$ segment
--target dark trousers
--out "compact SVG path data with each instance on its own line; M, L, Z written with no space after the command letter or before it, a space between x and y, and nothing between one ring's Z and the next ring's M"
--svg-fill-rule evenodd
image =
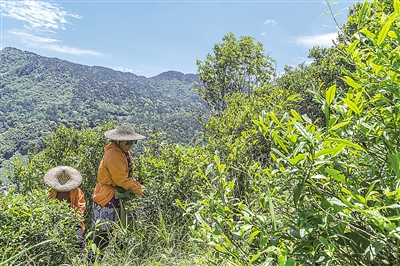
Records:
M84 249L85 249L86 245L85 244L83 235L83 231L80 225L78 225L76 233L78 238L77 244L79 248Z

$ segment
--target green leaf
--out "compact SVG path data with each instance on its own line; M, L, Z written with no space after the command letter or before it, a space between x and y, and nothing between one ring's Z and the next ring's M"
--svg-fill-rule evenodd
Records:
M304 186L304 184L302 183L298 183L294 188L294 206L297 207L298 202L303 188Z
M400 153L398 152L395 154L389 154L388 157L390 164L396 175L397 179L399 179L400 177L400 166L399 162L400 158Z
M393 31L390 31L389 30L388 35L391 39L397 39L398 38L397 34ZM383 66L382 67L383 69Z
M273 114L272 112L267 115L272 118L272 120L276 123L281 127L283 127L282 123L281 123L274 113Z
M398 17L400 17L400 1L398 0L394 0L394 10Z
M365 28L363 29L361 29L360 32L364 34L367 38L372 40L376 39L376 35L367 29Z
M364 255L371 261L373 261L381 250L385 247L385 244L377 241L375 241L369 245L365 251Z
M362 113L361 112L361 111L351 100L347 99L343 99L344 103L353 111L358 114Z
M294 165L296 165L299 161L304 159L305 157L306 159L306 155L304 154L298 154L295 158L289 159L289 163L290 162Z
M353 42L347 49L347 53L349 54L352 54L355 48L360 42L361 41L357 39L354 41Z
M280 136L276 134L273 135L273 139L277 144L278 142L278 144L285 152L289 153L288 149L285 143L283 138Z
M335 97L336 93L336 85L332 85L326 92L326 101L329 106L333 101Z
M208 165L205 171L205 176L208 176L212 170L214 165L213 163L212 163Z
M378 210L387 209L395 209L400 208L400 204L391 204L391 205L379 207L377 208Z
M269 208L270 214L273 230L274 231L278 230L277 229L276 224L276 219L274 209L274 207L271 195L269 188L268 186L267 189L268 194Z
M326 169L324 170L332 176L332 178L341 183L345 183L346 182L346 178L340 171L333 169Z
M292 109L291 108L291 112L293 116L294 117L299 121L303 122L303 120L299 114L298 113L298 112Z
M363 5L360 12L359 13L358 21L361 26L362 24L362 23L366 17L367 13L369 9L369 6L368 1L364 1Z
M335 198L328 198L327 200L332 206L347 207L347 205L340 200L341 199Z
M326 179L326 176L319 174L315 175L314 175L309 178L313 179Z
M348 76L347 75L344 79L347 84L352 87L356 89L362 88L361 87L361 85L359 84L350 77Z
M275 252L278 248L274 246L271 246L267 248L268 249L263 250L252 256L251 257L250 261L249 261L248 265L253 265L254 262L258 260L261 255L265 253L270 253ZM266 265L268 264L264 264L262 265Z
M389 19L382 28L378 36L378 42L377 40L378 45L381 45L383 42L394 20L396 19L397 15L396 13L392 13L389 18Z
M345 121L347 122L342 122L335 125L330 128L330 130L335 130L340 128L350 123L348 122L350 121Z
M330 142L341 143L356 149L356 150L365 151L365 149L360 146L359 145L352 142L348 140L333 138L329 138L325 141Z
M260 132L264 134L268 132L268 128L265 124L264 122L257 120L253 120L253 123L259 128Z
M257 230L253 232L247 240L248 244L249 243L253 240L254 237L258 235L261 231L259 230Z
M323 155L328 154L336 154L346 146L344 145L339 145L341 146L331 148L327 148L319 151L315 154L315 158L317 158Z
M290 258L286 261L285 266L292 266L296 265L296 261L294 259Z
M306 138L309 142L313 143L315 142L315 138L314 137L301 123L297 122L295 122L294 125L301 135Z

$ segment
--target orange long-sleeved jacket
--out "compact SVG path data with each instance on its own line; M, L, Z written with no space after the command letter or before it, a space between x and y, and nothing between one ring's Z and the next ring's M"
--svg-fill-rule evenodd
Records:
M102 206L104 206L113 198L115 194L114 187L118 186L131 191L137 195L142 196L142 185L138 182L129 177L128 168L128 164L126 156L123 150L115 143L113 142L104 147L105 153L100 163L98 170L98 177L97 175L98 182L94 189L93 196L93 201Z
M76 210L78 214L83 215L86 209L86 203L83 191L79 188L75 188L69 192L70 200L70 207ZM50 194L50 198L53 199L57 198L57 193L58 192L53 189L51 189ZM80 225L82 229L83 233L85 230L85 226L83 222L81 222Z

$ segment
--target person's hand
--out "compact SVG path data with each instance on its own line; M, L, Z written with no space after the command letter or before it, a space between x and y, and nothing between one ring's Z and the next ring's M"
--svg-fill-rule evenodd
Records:
M117 199L124 199L125 197L125 193L121 193L117 191L115 191L115 196L113 196Z
M124 189L119 187L115 187L114 189L115 195L113 196L117 199L123 199L127 197L126 192L125 194L126 190Z

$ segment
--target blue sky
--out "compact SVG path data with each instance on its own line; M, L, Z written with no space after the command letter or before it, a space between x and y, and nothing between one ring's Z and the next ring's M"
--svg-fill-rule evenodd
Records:
M87 1L7 1L0 1L1 9L0 48L13 47L49 57L54 57L89 66L101 66L148 77L155 76L166 71L173 70L185 73L197 73L196 59L203 61L208 53L212 53L214 45L222 42L222 37L231 32L239 39L240 36L250 36L262 43L266 53L277 61L276 66L278 71L282 71L285 65L296 66L302 62L311 62L307 57L309 49L315 45L330 47L337 33L335 22L331 15L325 13L330 9L324 0L293 1L208 1L204 0L190 1L150 1ZM339 1L332 5L332 10L339 24L345 23L349 6L354 5L357 1Z

